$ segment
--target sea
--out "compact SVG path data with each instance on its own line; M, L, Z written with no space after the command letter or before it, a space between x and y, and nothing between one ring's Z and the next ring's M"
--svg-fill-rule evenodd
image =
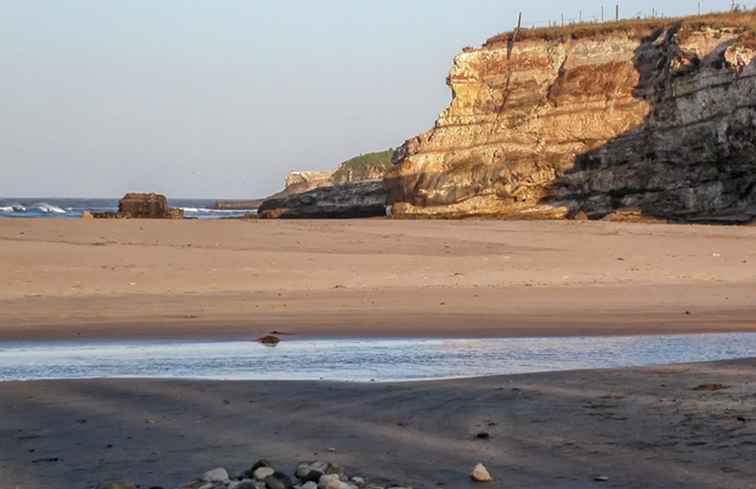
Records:
M74 218L79 218L84 211L97 212L114 212L118 210L118 198L85 199L81 198L4 198L0 197L0 217L43 218L67 219ZM256 209L238 210L216 210L211 207L220 200L208 199L169 199L169 207L184 209L185 218L194 219L215 219L237 217L256 212Z

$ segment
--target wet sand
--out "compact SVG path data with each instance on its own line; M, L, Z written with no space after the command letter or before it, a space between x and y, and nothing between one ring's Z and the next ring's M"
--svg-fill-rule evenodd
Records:
M105 221L25 219L1 219L0 224L0 339L95 337L173 337L248 338L276 329L302 334L353 336L498 336L626 334L756 330L756 227L666 226L595 222L395 221L381 219L346 221Z
M752 488L756 479L756 359L721 363L614 370L568 372L401 384L363 384L300 382L239 382L116 380L52 381L0 384L0 487L28 489L94 488L107 479L127 479L146 487L157 485L170 489L218 465L240 472L261 457L290 472L300 460L323 459L344 465L350 473L411 484L417 489L475 487L466 476L475 463L484 462L497 480L483 487L584 488ZM490 440L475 439L479 432L490 433ZM609 482L594 482L596 476L609 476Z

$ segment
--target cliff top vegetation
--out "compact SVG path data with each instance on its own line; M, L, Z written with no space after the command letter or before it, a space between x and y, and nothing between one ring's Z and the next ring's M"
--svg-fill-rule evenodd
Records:
M628 19L616 22L592 23L581 23L559 26L529 29L521 29L517 35L516 40L539 40L554 41L604 36L619 33L626 33L639 38L647 37L656 31L669 28L678 23L682 26L695 29L704 27L715 28L738 28L751 33L756 32L756 10L743 10L730 12L714 13L698 16L669 18ZM495 48L508 43L513 39L515 31L500 34L489 39L482 47L486 48ZM748 40L756 45L753 35L749 35Z

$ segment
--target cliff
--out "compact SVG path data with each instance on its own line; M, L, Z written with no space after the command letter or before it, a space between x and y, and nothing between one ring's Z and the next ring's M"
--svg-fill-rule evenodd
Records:
M755 14L748 13L660 22L625 23L503 34L457 56L448 78L453 100L430 131L407 141L396 153L395 165L385 180L394 217L444 217L489 216L519 218L604 218L619 214L676 221L749 222L756 216L756 72Z

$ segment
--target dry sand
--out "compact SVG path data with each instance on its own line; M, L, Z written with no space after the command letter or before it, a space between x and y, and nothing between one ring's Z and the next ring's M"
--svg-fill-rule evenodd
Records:
M0 224L0 339L43 337L184 336L249 337L275 329L304 334L343 335L434 335L467 336L667 333L705 331L756 331L756 228L649 225L591 222L417 221L366 220L344 221L72 221L33 219L1 219Z
M297 461L323 458L344 465L349 472L411 484L417 489L445 488L460 489L475 486L466 478L475 463L484 462L497 480L484 488L568 488L751 489L756 486L756 360L698 365L557 373L404 384L359 384L303 382L227 382L122 380L8 383L0 386L0 484L3 489L86 489L108 479L129 479L147 488L154 484L170 489L214 467L224 466L231 471L242 471L263 456L291 474ZM723 390L695 390L703 384L722 384ZM489 432L491 440L476 440L477 432ZM610 477L606 483L593 482L600 475Z

